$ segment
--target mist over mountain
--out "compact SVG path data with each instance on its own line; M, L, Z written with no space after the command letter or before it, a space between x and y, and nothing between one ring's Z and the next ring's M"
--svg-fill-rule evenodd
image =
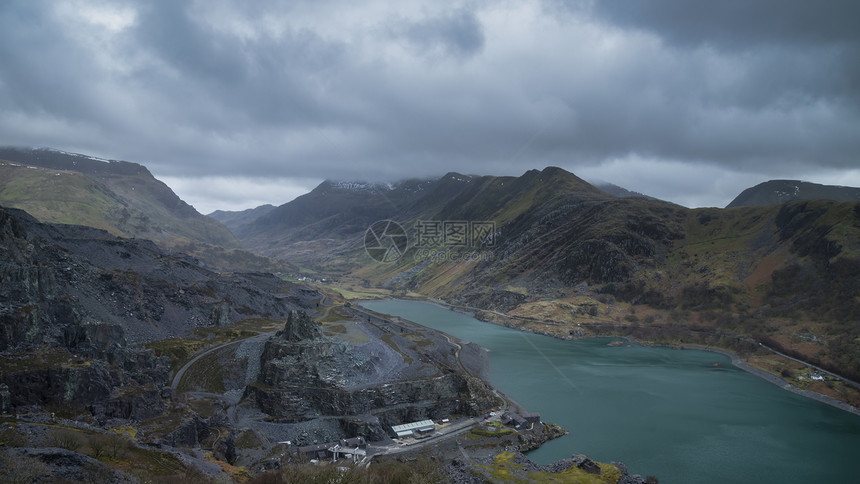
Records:
M654 198L640 192L632 191L609 182L601 181L595 181L591 183L596 187L614 196L621 198L633 197Z

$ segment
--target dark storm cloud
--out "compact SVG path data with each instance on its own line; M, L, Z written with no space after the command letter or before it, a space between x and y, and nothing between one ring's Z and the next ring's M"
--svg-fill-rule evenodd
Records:
M181 92L184 85L194 88L188 97L177 99L190 114L203 104L210 103L225 107L224 118L211 118L208 111L202 111L203 118L197 121L203 124L225 123L224 129L235 129L241 122L313 125L325 118L336 119L340 113L331 109L320 95L327 78L337 75L337 68L342 62L343 49L339 45L325 42L311 30L289 28L277 37L244 38L214 29L200 21L185 3L169 0L154 3L143 9L133 32L137 44L167 65L155 65L149 73L151 82L164 85L174 92Z
M721 196L753 178L800 178L815 173L852 174L836 178L853 184L860 146L860 55L855 3L783 1L777 2L484 2L468 0L452 5L429 2L239 2L230 0L126 2L106 1L53 2L36 0L0 2L0 144L47 146L145 163L159 176L169 177L192 197L207 198L193 180L207 179L206 186L225 187L223 177L265 181L260 191L272 191L273 180L290 179L293 192L324 178L387 180L452 172L515 174L552 164L611 181L649 180L662 196L699 204L702 188L677 177L696 178L696 184L718 179ZM630 187L648 193L648 186Z
M592 4L596 14L619 26L647 29L674 44L695 45L708 45L735 50L747 50L750 46L765 45L854 44L860 40L860 31L857 27L857 20L860 16L860 4L852 0L827 0L818 2L805 0L725 0L709 2L692 2L684 0L643 0L634 2L610 1L597 1Z
M748 58L751 66L749 92L741 93L755 102L778 101L780 96L794 96L797 101L810 101L820 97L835 98L856 104L860 101L860 27L860 3L852 0L832 0L817 2L802 0L732 0L709 2L692 2L681 0L648 0L633 2L594 2L595 15L623 28L641 29L656 35L673 47L710 49Z

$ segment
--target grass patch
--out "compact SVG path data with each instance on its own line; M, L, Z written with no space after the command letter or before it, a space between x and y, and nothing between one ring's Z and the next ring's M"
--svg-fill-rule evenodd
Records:
M188 368L178 385L177 390L181 392L192 391L199 389L203 391L215 393L222 393L226 391L224 384L224 377L220 360L222 351L218 350L204 356L198 360ZM224 351L231 351L233 348L228 348Z
M152 349L157 356L166 356L170 361L171 371L175 372L191 359L199 352L208 348L233 341L250 337L263 333L275 332L283 328L284 321L261 318L251 318L239 321L227 327L199 328L195 330L194 337L173 338L149 342L143 345L145 348Z
M65 369L84 368L88 366L92 363L92 359L77 358L65 349L53 346L46 346L25 352L7 355L0 362L0 375L6 375L18 373L25 373L49 369Z
M381 336L380 339L401 355L404 361L404 365L409 365L413 362L413 358L403 352L396 343L393 342L394 335L389 333Z
M149 442L155 442L164 437L171 432L176 429L182 424L183 418L183 410L175 406L171 406L162 414L142 422L140 428L145 431L145 440Z
M87 455L117 469L127 472L145 482L151 482L152 478L184 474L186 469L180 459L170 453L158 450L137 447L130 437L137 435L126 427L116 427L105 433L62 426L32 423L28 425L41 425L46 427L46 437L51 445ZM16 444L13 438L8 444ZM28 445L32 443L22 442Z
M332 323L346 320L355 319L342 307L332 307L324 318L318 320L318 322L323 323Z
M335 337L353 345L361 344L369 342L370 340L369 336L356 325L352 323L344 323L342 324L329 324L324 326L324 331L327 336Z
M175 372L191 359L194 354L200 350L208 346L210 342L197 339L185 338L172 338L168 339L155 341L144 344L144 347L153 350L158 357L165 356L170 360L171 371Z
M591 474L580 468L575 466L558 473L527 471L524 465L514 461L515 454L510 452L502 452L495 457L492 465L486 466L473 464L473 469L488 478L493 482L516 483L565 483L588 484L615 484L622 476L621 471L613 465L601 463L596 463L600 468L600 474Z
M509 435L516 433L514 429L502 427L500 428L473 428L469 433L479 437L499 437Z
M240 434L235 440L235 445L237 449L254 449L265 448L265 447L256 434L256 433L250 430L246 430Z

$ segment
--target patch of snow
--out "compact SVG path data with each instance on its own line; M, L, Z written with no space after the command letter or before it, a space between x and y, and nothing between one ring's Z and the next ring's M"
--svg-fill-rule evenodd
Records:
M112 161L106 159L75 153L59 150L52 149L48 151L50 151L76 157L97 161L106 163L110 163ZM76 165L76 160L72 160L73 166Z

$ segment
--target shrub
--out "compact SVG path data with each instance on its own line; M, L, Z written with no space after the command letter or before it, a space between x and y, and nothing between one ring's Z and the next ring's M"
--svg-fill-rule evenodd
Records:
M65 429L59 429L52 432L49 439L52 446L58 447L72 451L77 451L81 446L83 442L83 439L80 433L76 431Z

